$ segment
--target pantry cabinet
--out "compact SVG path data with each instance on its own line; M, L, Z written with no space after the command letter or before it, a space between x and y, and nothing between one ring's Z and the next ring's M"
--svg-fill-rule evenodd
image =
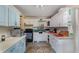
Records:
M0 26L8 26L8 7L3 5L0 5Z

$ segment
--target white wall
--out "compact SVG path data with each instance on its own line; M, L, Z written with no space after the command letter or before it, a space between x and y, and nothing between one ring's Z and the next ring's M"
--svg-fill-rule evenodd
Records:
M58 32L58 30L63 31L68 31L68 28L66 27L59 27L61 28L57 27L56 27ZM55 29L53 28L55 27L51 28L51 30Z
M41 19L40 18L36 18L26 17L25 23L28 24L33 24L34 28L35 27L39 26L39 22L37 22ZM43 19L48 21L50 19ZM47 23L45 23L45 26L47 26Z
M75 13L75 17L73 19L73 28L74 34L73 39L74 51L74 52L79 53L79 9L75 7L76 9Z
M77 9L76 12L76 26L75 33L76 31L75 36L75 44L74 42L75 46L75 52L79 53L79 9Z
M66 27L60 27L62 28L57 28L57 30L66 31L68 31L68 28Z
M34 26L38 26L38 20L40 19L32 18L26 18L25 22L26 21L25 23L28 24L33 24Z

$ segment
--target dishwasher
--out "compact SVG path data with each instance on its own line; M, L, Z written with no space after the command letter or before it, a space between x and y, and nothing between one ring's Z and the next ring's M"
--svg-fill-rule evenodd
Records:
M47 33L43 32L34 32L33 34L33 38L34 40L33 41L39 42L44 41L48 41L48 37Z

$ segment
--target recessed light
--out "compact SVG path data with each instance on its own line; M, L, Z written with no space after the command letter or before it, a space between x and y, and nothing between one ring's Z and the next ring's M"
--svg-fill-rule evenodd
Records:
M40 8L45 7L45 5L35 5L35 7Z

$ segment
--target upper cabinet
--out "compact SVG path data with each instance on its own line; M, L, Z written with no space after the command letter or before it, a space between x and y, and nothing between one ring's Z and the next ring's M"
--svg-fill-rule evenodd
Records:
M13 8L9 8L9 26L15 26L16 25L15 22L16 24L15 19L15 10L14 12Z
M57 14L52 17L51 16L51 21L50 26L53 27L66 27L70 26L72 22L72 18L74 17L72 17L74 10L74 8L69 8L65 7L67 8L61 8L58 12Z
M20 27L20 13L18 13L16 8L14 6L10 6L0 5L0 26L7 26Z
M14 9L14 8L9 7L9 26L13 26L17 27L20 26L20 16Z
M3 5L0 5L0 26L8 26L8 7Z
M15 13L15 26L20 27L20 15L17 13Z

